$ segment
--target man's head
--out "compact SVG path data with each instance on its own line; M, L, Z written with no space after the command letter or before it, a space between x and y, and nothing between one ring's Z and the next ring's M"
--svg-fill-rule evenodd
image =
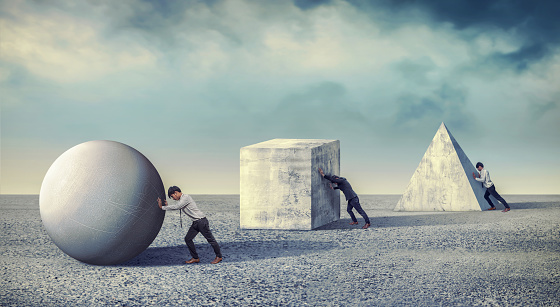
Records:
M174 199L172 200L177 200L181 197L182 193L180 188L176 186L171 186L168 190L168 194L169 198Z
M476 167L478 171L481 171L484 167L483 163L479 162L477 162Z

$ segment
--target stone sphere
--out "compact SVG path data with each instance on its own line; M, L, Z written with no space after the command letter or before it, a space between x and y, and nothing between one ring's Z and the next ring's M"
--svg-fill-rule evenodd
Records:
M121 263L135 257L146 249L158 234L166 213L157 206L157 197L165 201L166 195L162 181L156 169L146 157L132 147L113 141L98 140L83 143L69 149L56 159L45 175L40 192L40 212L43 224L48 234L56 245L66 254L82 262L98 265L108 265Z

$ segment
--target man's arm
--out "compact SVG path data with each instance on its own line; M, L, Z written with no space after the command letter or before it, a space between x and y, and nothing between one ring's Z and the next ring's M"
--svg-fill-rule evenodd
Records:
M336 177L329 175L324 175L324 178L329 180L330 181L334 183L340 184L344 182L344 179L339 178L341 177Z
M486 174L485 170L481 171L478 177L473 173L473 177L476 181L481 182L485 182Z
M322 169L320 168L319 167L319 172L323 178L324 178L334 183L335 183L339 184L344 182L344 179L336 178L330 175L325 175Z
M159 207L163 210L176 210L181 209L186 206L190 203L190 197L184 197L179 200L172 203L174 204L168 205L166 200L165 202L165 206L163 206L161 205L161 201L158 197L158 203Z
M158 205L161 210L163 206L162 207L162 202L160 198L158 196L157 201ZM167 205L167 200L164 201L165 205L166 207Z

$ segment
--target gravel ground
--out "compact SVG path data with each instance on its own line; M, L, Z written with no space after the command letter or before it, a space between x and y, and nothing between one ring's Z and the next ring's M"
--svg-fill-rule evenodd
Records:
M209 263L214 257L212 250L201 235L195 239L202 263L189 265L182 263L189 258L183 238L191 222L183 219L184 229L179 228L179 212L168 212L160 233L149 248L140 255L124 264L111 266L95 266L81 263L66 255L52 243L41 223L37 196L0 195L1 254L0 258L2 283L0 294L0 305L29 306L176 306L485 306L560 306L560 195L548 196L509 195L505 197L513 210L509 212L396 212L392 211L400 196L361 196L362 205L372 220L373 227L367 230L351 225L343 203L342 219L313 231L239 230L239 196L193 195L199 206L208 216L212 230L222 248L225 260L216 266Z

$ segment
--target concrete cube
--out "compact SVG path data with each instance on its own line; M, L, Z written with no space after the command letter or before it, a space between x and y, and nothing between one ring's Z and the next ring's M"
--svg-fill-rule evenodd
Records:
M310 230L337 220L340 216L340 200L339 191L330 189L327 180L322 178L318 171L319 166L328 174L340 174L340 142L336 140L296 139L274 139L241 148L240 153L240 229L267 229Z

